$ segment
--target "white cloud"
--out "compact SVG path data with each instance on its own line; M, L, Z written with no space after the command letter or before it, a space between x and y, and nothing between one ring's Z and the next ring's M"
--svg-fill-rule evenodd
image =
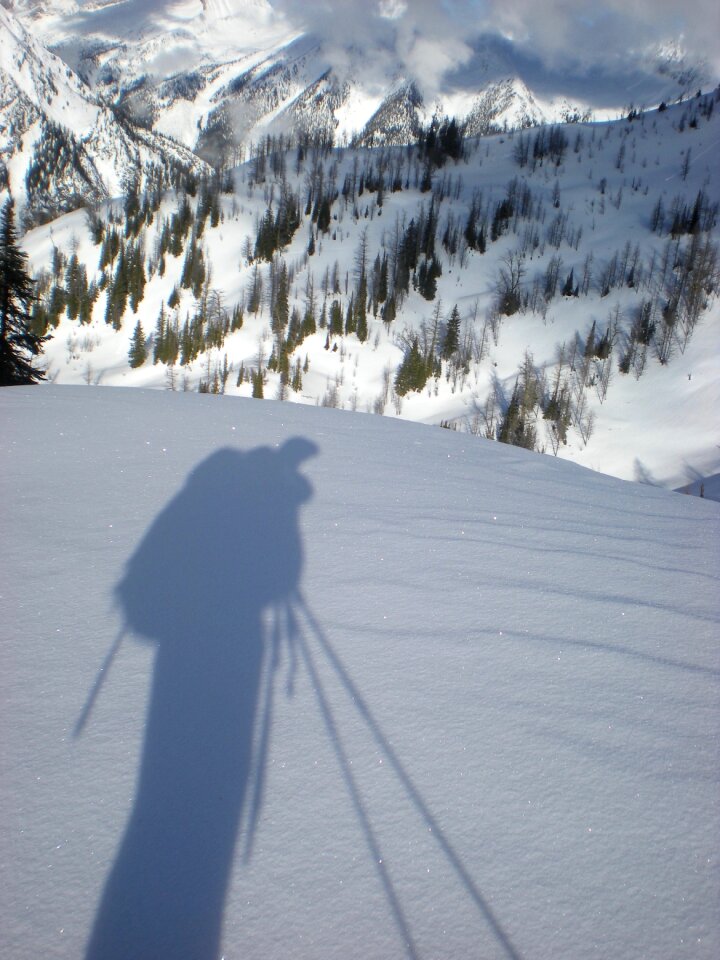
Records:
M552 65L572 60L590 66L624 59L656 46L679 41L691 58L703 59L719 68L717 39L720 34L720 5L714 0L573 0L473 0L461 5L474 12L484 29L494 29L536 53L542 60Z
M501 33L551 67L569 63L588 68L627 61L627 57L637 57L650 48L671 43L681 46L691 59L707 61L720 77L720 57L717 38L720 34L720 4L715 0L524 0L304 0L271 0L274 9L296 24L332 40L338 48L352 42L370 51L386 69L392 59L408 73L417 71L420 81L431 88L437 85L445 72L467 60L473 39L483 33Z
M403 0L379 0L378 11L381 17L388 19L396 19L406 12L408 4Z

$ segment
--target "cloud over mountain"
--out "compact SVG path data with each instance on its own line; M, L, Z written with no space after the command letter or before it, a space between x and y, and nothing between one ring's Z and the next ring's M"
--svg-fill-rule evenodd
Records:
M350 43L367 49L384 66L394 62L408 74L416 74L427 87L434 88L445 73L470 58L473 41L485 33L500 33L551 67L568 60L588 68L607 65L610 60L620 62L630 54L637 56L651 49L677 45L692 61L704 60L720 76L720 60L715 39L720 32L720 10L714 0L690 0L682 5L673 0L639 0L631 5L621 0L579 0L570 4L565 0L450 0L376 0L371 5L342 0L273 0L273 8L299 27L319 34L336 53Z

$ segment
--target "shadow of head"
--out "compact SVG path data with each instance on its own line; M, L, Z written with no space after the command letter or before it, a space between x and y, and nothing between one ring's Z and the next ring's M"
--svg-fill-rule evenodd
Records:
M298 470L302 463L319 452L315 443L297 436L276 448L262 447L246 452L226 447L211 454L190 473L185 484L152 523L129 562L115 592L128 628L155 641L221 633L231 626L260 614L263 607L280 602L297 588L302 566L302 547L298 521L299 507L313 496L311 484Z

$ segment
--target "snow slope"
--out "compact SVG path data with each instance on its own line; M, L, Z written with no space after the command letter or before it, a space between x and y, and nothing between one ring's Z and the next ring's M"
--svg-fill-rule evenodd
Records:
M697 104L714 104L717 93L626 122L565 125L568 147L563 162L521 166L514 159L521 136L493 136L467 142L467 159L434 172L434 202L439 224L435 248L443 270L433 302L411 289L390 326L368 312L368 338L362 344L355 335L331 336L321 327L292 351L291 364L308 362L299 391L288 391L289 398L300 403L328 403L436 424L441 422L494 435L528 351L549 392L556 381L558 348L579 342L581 352L593 324L599 336L616 323L609 387L604 398L595 384L603 376L591 372L587 379L586 409L596 422L589 440L574 423L557 454L613 475L676 487L720 471L716 410L720 401L720 308L717 278L689 342L677 341L668 362L659 363L656 345L651 343L643 369L621 375L618 368L643 301L653 300L658 324L669 293L656 289L659 263L670 255L672 212L681 202L691 207L701 191L715 211L710 238L717 249L720 188L714 157L720 133L720 110L702 117ZM175 383L194 389L227 359L232 369L225 390L247 396L252 391L248 378L237 385L238 372L267 362L274 347L267 293L271 287L269 264L250 261L259 222L271 202L276 207L283 182L297 191L303 208L314 163L322 161L325 179L337 192L330 229L322 235L308 214L282 255L294 275L289 304L304 316L312 283L317 320L337 296L345 313L356 284L356 255L365 236L370 268L378 254L392 260L397 232L427 214L433 194L418 189L419 164L405 150L332 150L323 161L306 160L298 168L295 150L289 150L276 177L268 161L263 182L255 183L253 162L235 172L235 194L220 195L222 216L216 227L206 224L201 241L212 280L226 308L245 307L244 327L175 372ZM105 323L106 293L100 293L89 325L63 317L45 351L49 374L59 382L166 388L169 374L164 362L128 368L128 347L138 319L149 338L175 287L181 296L173 317L180 326L198 309L198 299L180 286L185 254L165 257L161 274L155 253L164 224L177 209L179 199L169 194L155 219L141 233L148 259L147 285L136 315L128 307L120 331ZM429 328L438 310L440 337L454 304L461 314L463 341L473 345L465 374L445 361L441 377L429 379L425 390L394 399L390 390L410 337ZM28 233L23 241L36 275L49 270L55 249L77 253L91 280L100 283L100 245L93 244L84 212L78 211ZM534 219L520 220L483 253L468 249L462 235L473 203L482 206L489 235L494 210L513 182L532 191ZM506 318L492 332L499 274L511 253L523 249L523 293L539 290L537 305ZM605 296L600 279L611 261L636 246L645 279L655 273L656 281L629 285L623 279ZM384 201L368 190L354 200L342 195L345 183L368 168L385 170ZM587 296L567 297L559 293L572 269L576 286L588 270ZM260 309L251 313L249 293L256 268L265 285ZM553 451L551 427L537 414L538 447ZM547 272L554 260L559 278L555 295L544 296ZM659 203L665 211L663 231L651 231L653 211ZM265 396L277 395L279 374L267 371ZM392 193L388 187L394 167L400 168L403 189ZM450 229L460 236L454 253L440 241ZM105 218L124 215L117 204L101 211ZM558 220L564 224L560 241L549 239ZM308 257L308 237L314 231L315 253ZM529 150L535 132L521 135ZM331 278L337 273L340 293L333 292Z
M147 130L138 130L118 118L63 61L41 45L16 17L0 6L0 200L3 204L9 193L29 220L47 220L61 211L121 195L134 177L143 180L151 167L163 168L168 182L167 167L207 174L205 164L184 147Z
M712 960L719 952L718 657L718 504L605 477L560 460L446 431L385 418L226 397L43 385L0 391L3 586L1 722L0 956L231 958L591 958ZM101 671L124 619L134 628Z

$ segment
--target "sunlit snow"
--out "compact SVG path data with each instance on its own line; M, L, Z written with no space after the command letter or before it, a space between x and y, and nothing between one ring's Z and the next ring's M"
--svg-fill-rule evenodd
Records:
M92 958L417 958L633 958L712 960L720 953L718 861L719 508L716 503L602 476L566 462L443 430L380 417L238 398L81 387L41 386L0 390L2 619L0 913L3 957Z

